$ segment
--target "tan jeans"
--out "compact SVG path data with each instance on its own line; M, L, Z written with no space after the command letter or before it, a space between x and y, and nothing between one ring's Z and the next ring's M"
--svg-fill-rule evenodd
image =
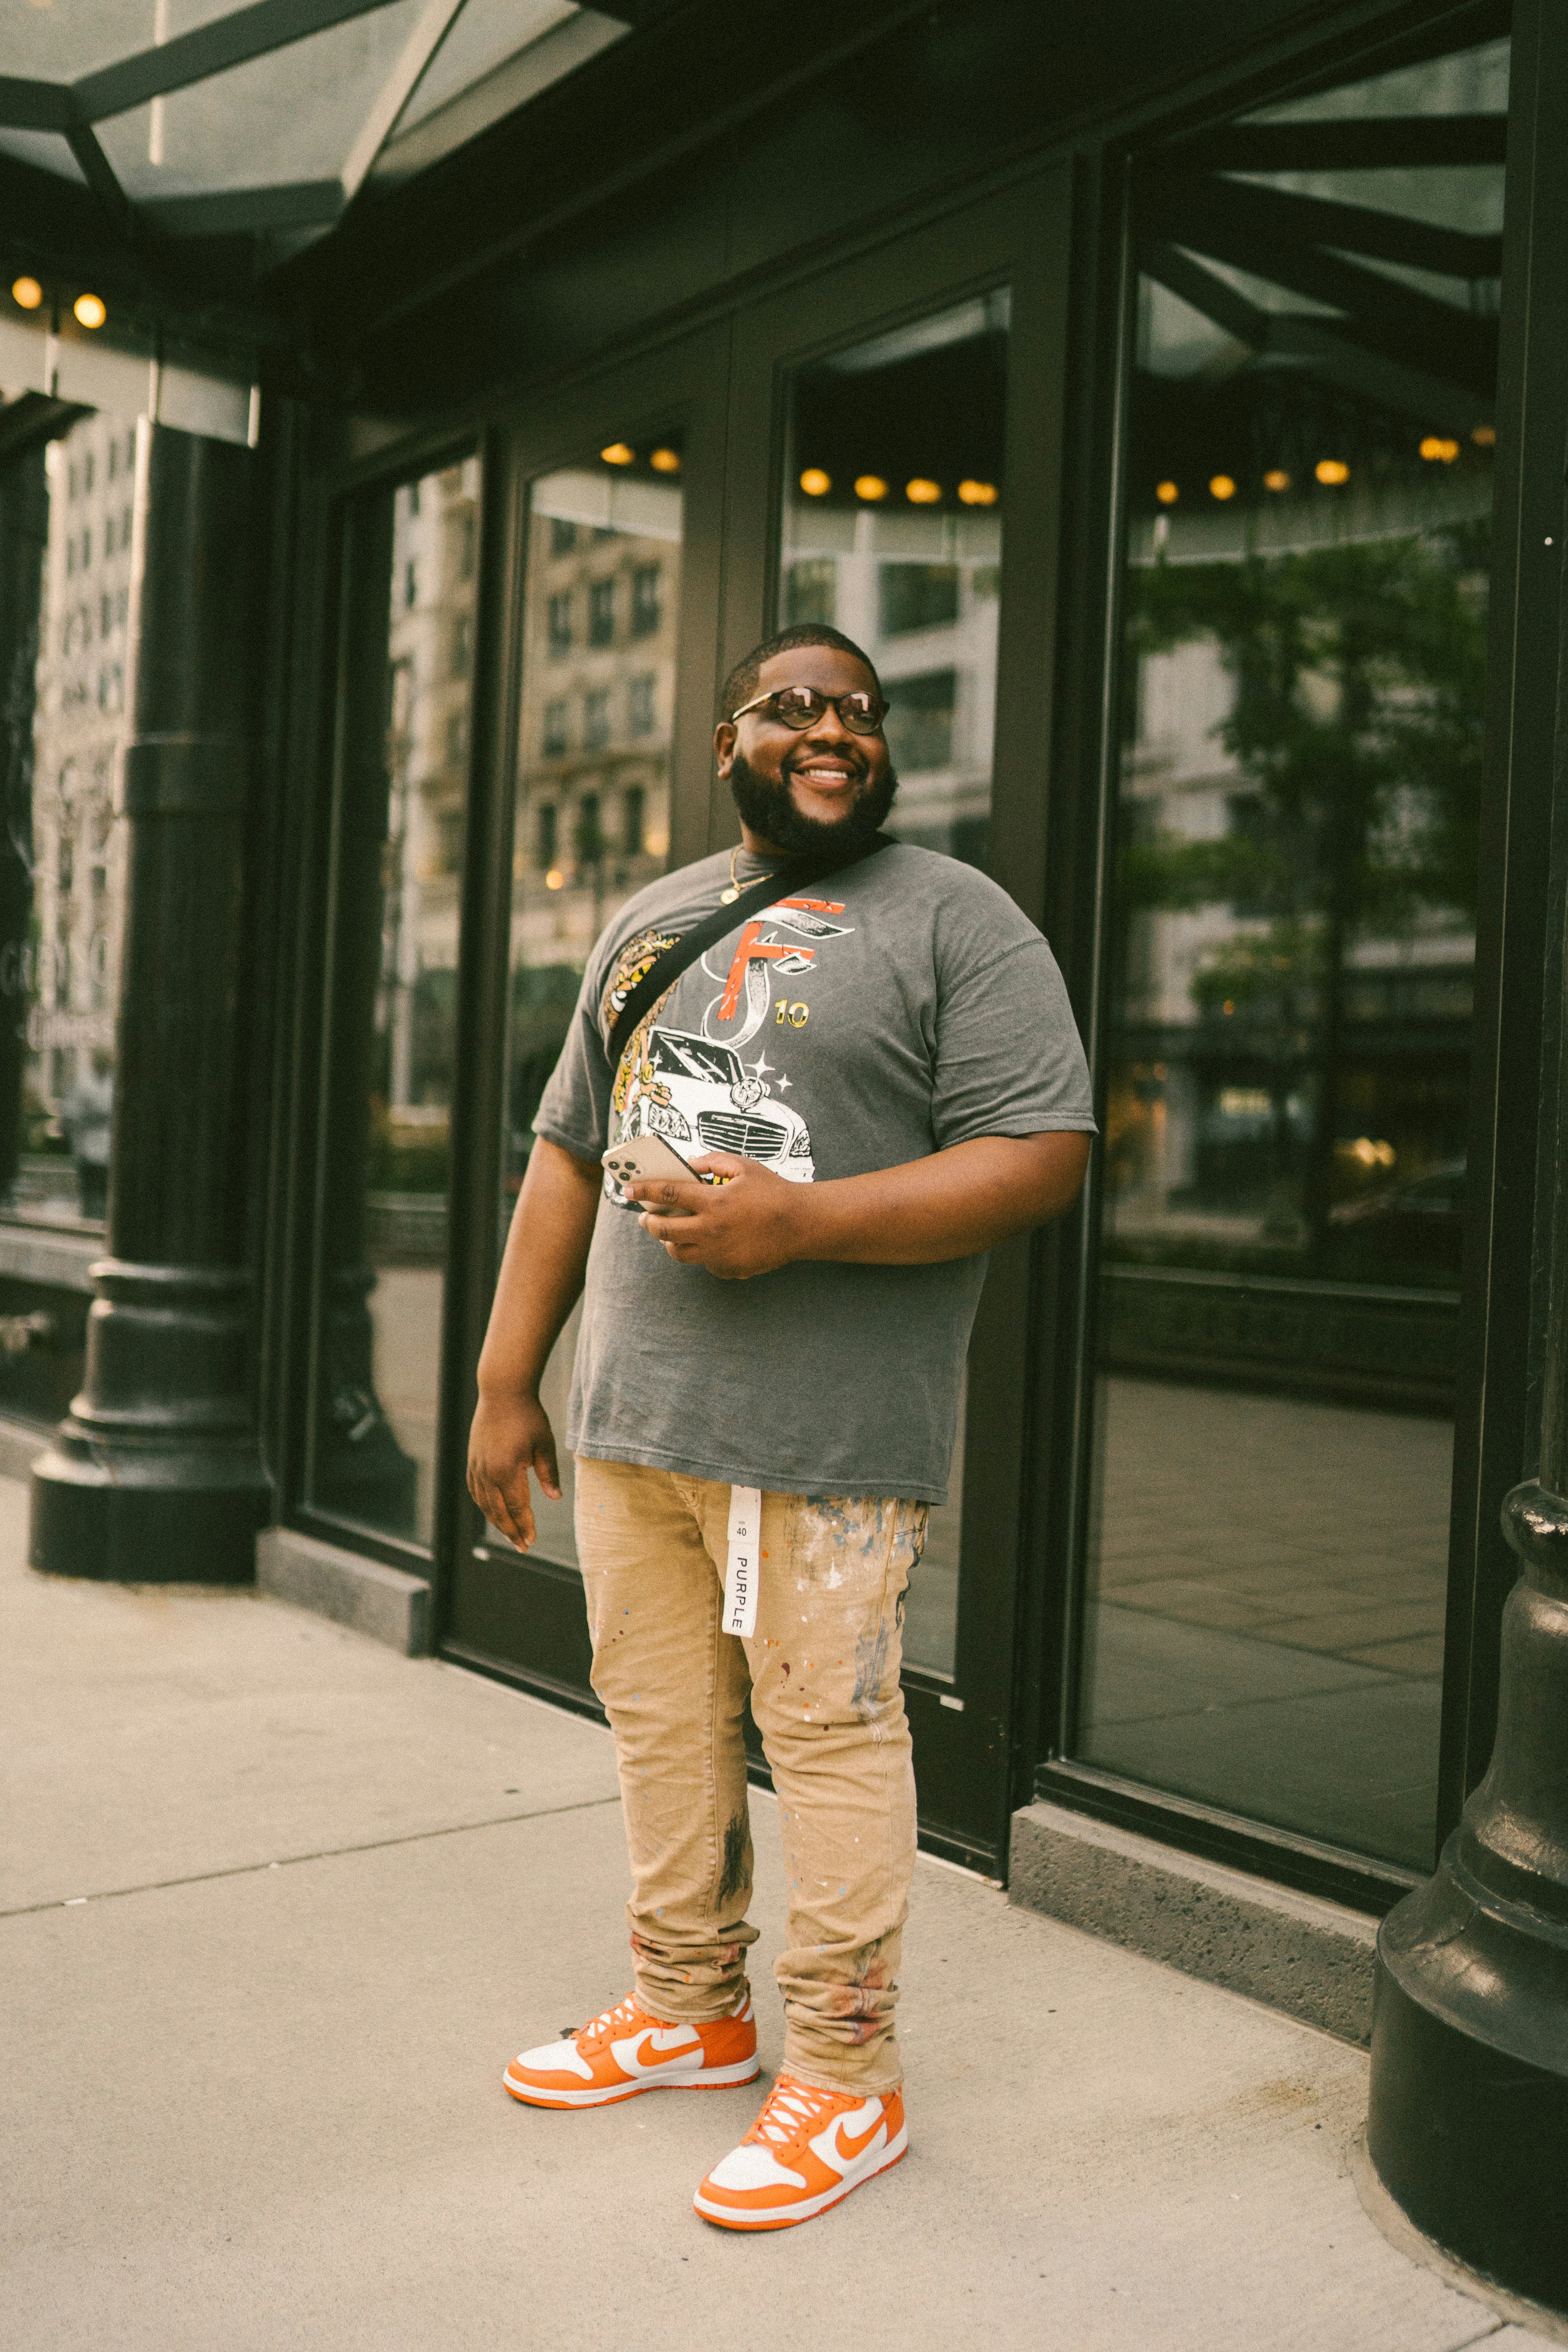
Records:
M785 2066L806 2083L864 2093L891 2088L902 2079L893 2024L900 1949L916 1846L911 1746L900 1681L903 1592L924 1542L928 1506L914 1501L763 1495L756 1635L743 1642L721 1631L731 1487L648 1467L578 1457L575 1520L594 1649L594 1682L616 1736L634 1888L628 1910L639 2004L667 2021L715 2019L744 1999L752 1869L742 1717L748 1694L779 1799L788 1894L788 1946L774 1968L786 2008Z

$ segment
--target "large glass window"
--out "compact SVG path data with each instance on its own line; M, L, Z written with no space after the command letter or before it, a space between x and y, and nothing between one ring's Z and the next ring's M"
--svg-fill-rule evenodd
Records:
M513 864L500 1223L503 1240L533 1143L532 1118L563 1045L592 946L621 904L665 869L670 834L670 774L682 542L681 436L674 432L638 442L613 441L601 454L534 481L530 506ZM561 1443L563 1500L556 1504L534 1492L541 1558L574 1567L573 1464ZM577 1323L574 1312L548 1365L541 1393L559 1442L563 1440Z
M1125 636L1100 1312L1099 1458L1078 1753L1096 1765L1374 1857L1426 1867L1433 1843L1471 1008L1508 51L1501 41L1294 100L1156 158L1143 174L1123 594Z
M814 621L835 625L863 646L878 667L890 706L886 732L900 786L888 829L902 838L980 865L984 862L991 801L1003 509L1008 294L1002 289L840 351L796 373L791 383L779 603L780 625ZM963 1443L960 1428L948 1507L932 1514L926 1549L908 1598L903 1651L909 1663L952 1676L957 1630Z
M5 470L4 509L4 838L0 842L0 1220L99 1234L106 1218L119 972L125 900L125 826L116 819L116 775L130 720L129 625L138 435L135 420L95 413L79 417L60 438L12 461Z
M334 849L330 1058L324 1115L309 1499L319 1507L386 1534L426 1543L431 1539L449 1182L460 887L467 805L472 632L475 614L479 461L471 457L399 488L361 516L354 546Z

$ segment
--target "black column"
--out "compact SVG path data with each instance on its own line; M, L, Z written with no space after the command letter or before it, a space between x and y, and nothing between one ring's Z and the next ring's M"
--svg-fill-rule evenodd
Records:
M268 1490L258 1451L249 1395L250 1277L245 1263L244 1087L241 1075L246 817L255 761L252 668L258 635L253 457L246 448L157 426L142 427L138 489L133 729L123 770L129 890L119 1012L108 1256L94 1265L84 1388L33 1476L31 1562L52 1572L136 1580L247 1581Z

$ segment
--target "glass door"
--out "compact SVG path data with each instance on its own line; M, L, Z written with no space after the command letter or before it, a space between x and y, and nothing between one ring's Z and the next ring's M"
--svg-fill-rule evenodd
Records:
M985 866L992 801L1006 451L1006 393L1011 289L1004 285L836 351L789 373L780 519L779 625L820 620L843 629L873 660L890 704L886 733L900 787L886 829L900 838ZM905 1661L935 1677L955 1697L966 1409L955 1444L949 1504L932 1510L925 1550L908 1593L904 1628Z
M479 515L480 460L472 453L370 497L352 512L343 592L343 681L331 861L327 1038L314 1224L312 1331L302 1502L307 1514L421 1563L432 1549L437 1512L441 1345L446 1303L457 1055L461 887L468 817Z
M604 927L626 900L666 868L670 837L671 770L683 533L683 433L676 425L629 440L618 436L529 485L503 1061L504 1090L496 1244L499 1257L534 1140L531 1120L564 1040L588 958ZM533 1674L579 1691L587 1685L588 1643L574 1531L574 1465L563 1443L578 1318L575 1310L553 1351L541 1391L559 1444L563 1499L534 1496L539 1542L526 1560L488 1526L470 1547L463 1591L484 1588L529 1617L526 1654Z
M877 667L890 705L887 733L900 783L889 831L987 870L1040 920L1047 715L1040 682L1049 669L1067 224L1065 185L1053 177L853 264L761 309L742 323L731 451L727 661L774 626L830 622L863 646ZM1023 1602L1018 1525L1027 1411L1031 1244L1024 1240L995 1252L975 1328L946 1505L932 1511L926 1550L911 1579L904 1616L905 1697L913 1728L922 1843L1000 1875L1014 1792L1016 1633Z
M1148 160L1142 174L1121 590L1124 683L1112 903L1094 1466L1074 1758L1095 1772L1344 1856L1385 1882L1430 1868L1434 1845L1475 940L1508 47L1502 39L1312 92Z
M477 1515L462 1486L472 1381L501 1250L534 1139L531 1121L563 1044L592 947L621 905L679 857L703 854L707 841L722 374L721 353L707 337L567 399L517 437L510 457L513 575L499 623L506 718L492 833L494 882L488 935L474 943L482 1012L476 1024L476 1093L490 1089L490 1107L473 1117L459 1391L450 1445L456 1554L442 1588L442 1645L449 1654L594 1712L586 1619L573 1527L573 1465L563 1444L578 1316L567 1322L546 1371L542 1394L559 1444L563 1499L534 1498L540 1540L525 1559ZM708 544L689 561L688 541L694 511Z

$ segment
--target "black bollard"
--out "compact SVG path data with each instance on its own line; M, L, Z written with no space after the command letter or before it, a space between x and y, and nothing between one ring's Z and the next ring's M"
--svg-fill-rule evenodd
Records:
M252 454L244 447L145 424L141 430L132 619L135 701L122 789L130 838L129 893L119 1012L108 1256L93 1265L84 1387L33 1475L31 1563L50 1572L131 1580L239 1582L254 1577L256 1531L268 1512L268 1483L259 1459L249 1391L250 1276L246 1264L245 1095L241 1066L247 812L255 764L253 682L258 626Z
M1504 1530L1523 1568L1503 1612L1498 1735L1489 1768L1444 1849L1436 1876L1387 1916L1378 1939L1367 2149L1379 2178L1411 2221L1447 2251L1511 2292L1568 2314L1568 1349L1560 1288L1568 1271L1568 1198L1561 1188L1541 1478L1514 1488L1503 1505Z

